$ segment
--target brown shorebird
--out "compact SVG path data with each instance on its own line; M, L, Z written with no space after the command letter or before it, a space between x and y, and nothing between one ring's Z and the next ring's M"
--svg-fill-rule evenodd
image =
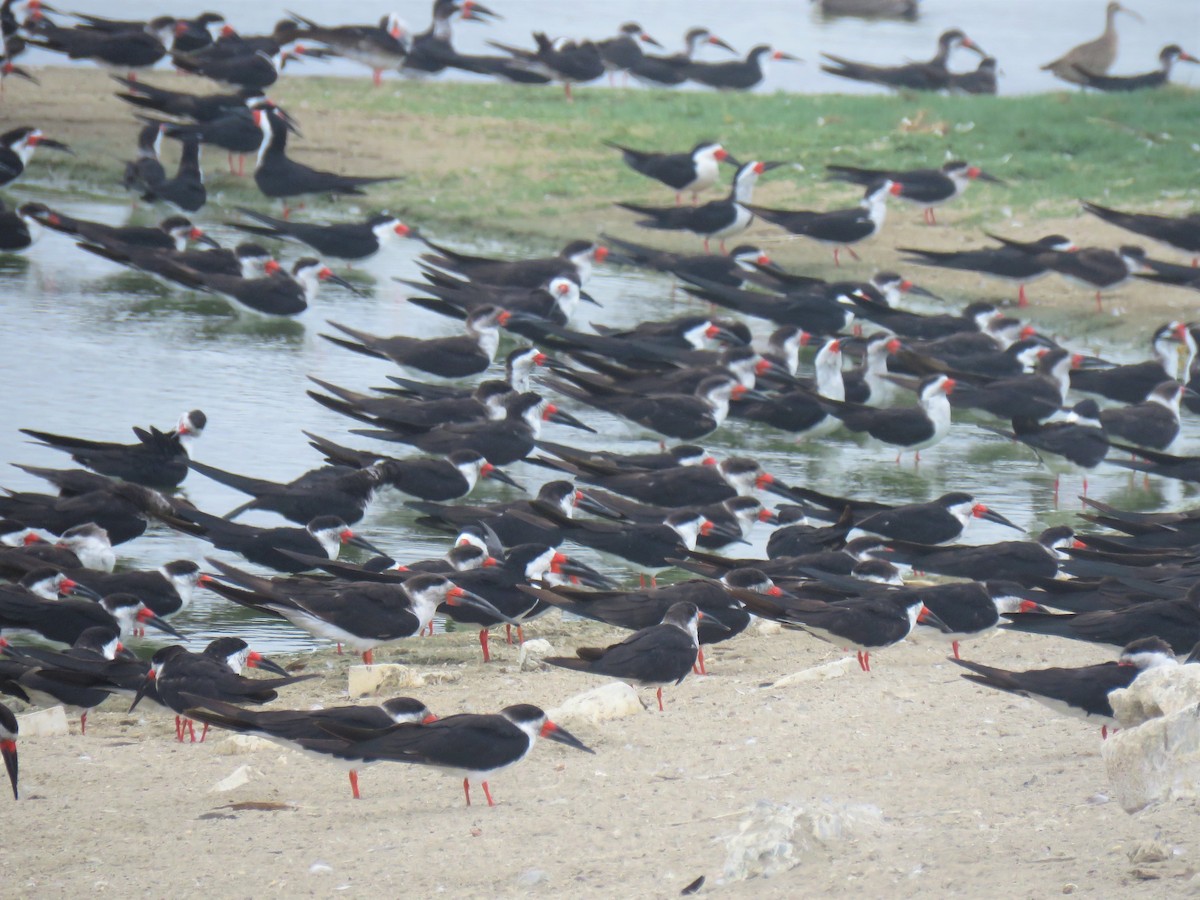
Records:
M1118 47L1118 38L1115 26L1115 17L1118 12L1123 12L1143 22L1140 15L1114 0L1107 5L1105 30L1098 38L1078 45L1059 58L1042 66L1042 70L1050 71L1059 79L1075 84L1086 85L1086 78L1079 70L1083 70L1094 75L1105 75L1115 60Z

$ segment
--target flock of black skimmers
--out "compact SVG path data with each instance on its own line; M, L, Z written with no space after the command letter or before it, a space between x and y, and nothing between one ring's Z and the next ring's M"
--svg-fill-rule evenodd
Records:
M892 505L794 483L751 457L710 452L735 422L810 441L850 432L916 458L965 419L1026 445L1051 467L1121 466L1158 477L1200 482L1200 458L1171 455L1183 416L1200 412L1199 324L1167 321L1149 336L1149 360L1127 366L1073 352L991 302L931 313L905 307L912 297L945 304L895 272L836 283L783 269L752 244L721 253L675 254L625 237L572 241L552 258L482 258L420 236L427 248L411 302L465 323L459 337L378 336L332 320L321 336L340 348L396 364L389 386L366 393L315 379L307 395L355 424L347 437L307 436L324 463L284 483L214 468L190 457L208 418L191 409L169 430L136 427L133 444L22 429L52 459L68 455L80 468L20 467L57 489L0 496L0 691L31 704L65 704L81 716L115 694L173 712L179 741L211 726L250 733L345 764L357 798L357 769L379 759L441 767L480 783L525 757L539 736L592 752L532 705L439 718L414 698L312 711L250 709L302 679L229 636L199 652L171 643L144 661L125 647L151 630L183 639L169 621L200 588L374 660L376 649L432 635L434 615L478 631L485 664L491 628L517 632L554 608L631 631L623 642L544 660L548 665L657 688L706 671L702 646L735 638L758 616L856 650L860 668L919 629L947 640L970 679L1111 723L1108 694L1150 667L1172 664L1200 641L1200 509L1136 514L1090 499L1080 523L981 547L957 543L976 517L1020 531L1004 514L957 490L931 501ZM52 25L47 4L3 3L10 60L20 39L130 69L154 64L172 43L176 65L238 89L236 94L186 95L123 77L121 98L146 113L125 183L147 199L194 212L205 202L196 149L203 142L258 156L253 179L266 198L362 193L380 179L315 171L285 154L294 120L262 95L299 37L373 67L471 65L514 80L588 81L613 68L638 73L645 33L628 25L614 41L505 50L498 58L459 57L449 46L449 19L494 16L479 3L438 0L430 32L411 36L390 16L377 26L328 28L290 19L262 39L208 33L219 17ZM865 188L860 206L832 211L773 209L752 204L754 182L783 163L734 157L720 142L684 151L611 145L623 163L665 186L666 205L622 204L643 228L687 231L724 245L757 219L842 250L880 231L890 197L920 206L927 221L973 181L999 181L966 161L910 172L829 166L830 177ZM323 281L357 291L317 257L301 257L286 272L260 244L189 249L212 238L180 214L154 227L106 226L31 201L0 219L0 250L19 253L45 228L66 234L82 249L187 288L217 292L261 314L298 315ZM917 265L979 272L1022 284L1052 272L1104 291L1145 270L1159 282L1200 288L1194 267L1150 260L1139 247L1077 249L1060 234L958 253L906 250ZM595 266L615 264L671 273L697 302L694 313L631 328L581 327L576 312ZM301 242L327 261L360 262L413 231L388 214L341 225L298 222L245 207L238 227L256 240ZM960 644L1000 628L1122 647L1119 659L1095 667L1010 672L959 659ZM419 514L413 526L454 535L444 558L400 561L354 530L378 495L395 491ZM1088 212L1188 256L1200 254L1200 219L1120 211L1087 203ZM198 555L140 572L117 567L120 546L160 527L195 537ZM654 437L640 453L579 449L547 425L592 432L595 411ZM5 184L23 175L37 147L71 151L33 126L4 134L0 170ZM684 56L654 60L684 77L735 88L769 47L733 67L692 63L696 31ZM248 499L224 516L197 508L175 489L198 475L234 488ZM621 584L577 558L576 547L624 560L640 585ZM0 750L17 796L17 718L0 704ZM731 555L759 522L773 526L763 559ZM485 479L529 495L486 504L463 501ZM164 134L182 141L185 161L170 179L157 159ZM698 206L698 195L718 184L722 163L736 170L728 197ZM253 527L238 520L248 510L272 512L289 524ZM943 40L939 66L953 46L975 46L959 31ZM654 576L671 568L695 577L660 587ZM573 72L566 61L585 57L599 68ZM850 78L864 76L859 64L834 60ZM365 552L355 562L338 559L344 544ZM266 668L275 678L246 678L244 668ZM27 17L9 34L19 6Z

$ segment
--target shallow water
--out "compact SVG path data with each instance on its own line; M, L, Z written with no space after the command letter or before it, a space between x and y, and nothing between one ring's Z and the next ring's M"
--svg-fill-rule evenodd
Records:
M1063 84L1038 68L1075 45L1098 36L1104 27L1103 0L1060 0L1036 4L1029 0L922 0L920 17L915 21L837 17L825 19L808 0L747 0L733 5L723 0L615 0L563 3L556 0L497 0L487 5L505 19L490 24L455 22L455 47L465 54L495 53L487 40L531 47L530 31L543 30L553 36L600 39L615 34L621 23L635 19L671 53L678 51L687 29L703 24L743 54L756 43L770 43L805 60L799 64L780 62L773 66L764 89L814 93L867 93L883 90L822 73L819 66L822 52L889 66L932 57L938 34L949 28L961 28L1000 61L1000 93L1022 94L1062 89ZM222 12L242 33L266 33L287 9L326 25L375 22L394 9L418 32L428 27L430 3L395 0L332 4L324 0L298 0L242 6L216 0L164 3L159 0L127 0L115 6L108 0L79 0L69 5L73 11L126 18L151 17L168 12L197 14L202 9ZM1137 0L1131 4L1146 22L1119 17L1120 52L1112 73L1129 74L1155 70L1159 49L1176 41L1192 54L1200 53L1200 4L1190 0ZM358 75L366 70L345 61L299 65L295 72ZM1179 65L1172 78L1179 83L1200 86L1200 67ZM973 71L979 59L970 51L960 51L950 65L954 71ZM36 50L27 57L32 64L60 63L63 57ZM733 58L712 46L699 58L715 61ZM475 79L468 73L447 73L439 77Z

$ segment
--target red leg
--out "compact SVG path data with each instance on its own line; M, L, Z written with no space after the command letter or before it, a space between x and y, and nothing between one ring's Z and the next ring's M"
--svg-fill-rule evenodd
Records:
M506 644L512 645L511 624L505 624L506 636Z
M176 738L178 742L182 742L182 720L181 716L177 715L175 717L175 724Z
M245 155L240 153L239 158L238 169L238 176L245 176Z
M463 783L464 794L466 799L466 805L469 806L471 805L469 790L469 780L466 778L464 778Z
M854 260L858 261L862 258L849 246L846 246L844 249L849 253Z
M365 651L362 656L364 664L369 665L373 665L373 649L368 649L370 650Z
M1102 736L1102 740L1107 740L1107 726L1102 724L1102 730L1101 732Z
M234 154L230 153L228 155L228 166L230 174L236 174L234 163Z
M210 725L206 722L203 726L201 736L199 742L203 743L209 730Z
M833 251L833 255L835 267L840 267L840 260L839 256L840 252L840 248L835 247Z
M707 675L705 665L703 646L699 646L697 654L697 660L698 674L703 675Z
M358 776L357 771L353 769L349 771L349 779L352 790L353 799L361 799L358 784Z
M80 717L81 735L86 734L86 727L87 711L84 711Z
M342 650L342 646L340 642L339 641L336 645L336 649L337 655L341 656L343 652Z
M675 207L681 206L681 193L676 191L675 198Z
M524 645L523 627L520 625L517 626L518 642L520 645Z
M1059 504L1059 498L1060 476L1056 474L1055 478L1053 491L1054 503L1054 508L1057 509Z
M710 253L709 242L708 238L705 238L703 242L704 253L706 254Z
M864 670L868 672L872 671L871 670L870 665L870 655L869 650L863 652L863 659L865 666Z
M381 86L382 82L382 70L378 69L373 69L373 84L377 87Z
M719 242L719 249L721 254L726 254L727 252L725 243L722 238Z
M1021 283L1019 290L1018 305L1020 309L1028 306L1028 302L1025 285Z
M190 737L190 742L195 743L196 739L194 731L194 721L185 717L184 721Z
M482 650L484 663L490 662L490 656L488 630L485 628L480 630L480 642Z
M482 787L489 806L490 807L495 805L492 796L491 798L488 782L482 782Z
M573 99L570 82L564 82L565 95L567 102L573 102Z
M1097 312L1101 312L1103 309L1102 305L1101 292L1097 290L1095 295L1096 309Z
M955 659L961 659L960 652L960 646L959 641L956 640L952 642L952 646Z
M662 687L660 686L657 690L656 694L660 711L664 711L663 703L662 698Z

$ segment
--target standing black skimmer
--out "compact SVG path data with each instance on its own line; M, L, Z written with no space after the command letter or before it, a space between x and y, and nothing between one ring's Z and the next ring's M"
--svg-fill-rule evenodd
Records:
M250 526L225 520L194 509L180 506L173 514L160 516L166 523L177 530L202 538L217 548L238 553L252 562L284 572L303 572L312 567L300 563L283 551L336 559L342 543L350 543L381 556L381 551L354 533L342 519L327 515L314 518L304 528L286 527L271 528Z
M121 186L127 189L144 195L155 185L166 180L166 172L160 160L161 143L167 124L154 121L147 123L139 133L137 141L137 157L126 164Z
M285 203L283 217L287 218L289 210L285 204L288 198L309 194L361 195L363 187L396 180L396 176L348 176L314 169L291 160L286 154L288 124L276 108L268 107L254 110L254 116L262 131L262 140L254 173L255 183L265 196L279 199Z
M858 207L823 212L808 210L790 210L748 206L752 213L795 234L805 236L822 243L832 245L835 265L840 265L839 252L843 248L858 260L857 254L848 246L873 236L882 228L886 214L886 202L888 195L900 195L904 189L904 183L883 179L870 184Z
M549 664L582 672L634 680L644 685L657 685L656 697L662 712L662 686L669 683L679 684L692 670L696 663L699 650L698 627L702 614L695 604L689 601L680 601L668 608L660 624L641 629L623 641L605 648L578 647L576 657L547 657L543 660Z
M692 28L684 36L684 51L667 56L660 56L644 54L629 70L634 77L649 84L673 86L683 83L688 77L687 69L692 62L699 48L706 45L718 46L730 52L735 52L731 46L713 34L706 28Z
M440 268L460 274L473 281L515 287L540 288L556 277L573 275L581 286L586 284L591 275L594 264L603 262L609 252L607 248L593 241L572 241L555 257L511 261L470 255L421 239L436 253L423 255L422 259Z
M1088 212L1116 226L1153 239L1194 257L1200 254L1200 212L1176 217L1145 213L1123 212L1085 201L1082 207Z
M515 318L508 323L509 330L521 335L526 330L522 325L523 319L532 318L563 326L568 324L580 300L586 296L571 276L560 276L553 279L543 288L534 289L480 284L457 279L445 273L427 270L424 274L428 282L424 283L396 278L392 279L435 296L408 296L408 302L442 315L464 320L477 310L487 307L505 308Z
M539 736L591 753L595 753L567 731L550 720L540 708L527 704L517 704L490 715L462 714L446 717L415 728L402 725L375 732L343 727L339 724L321 723L324 730L342 743L349 743L342 751L361 759L386 760L436 767L462 776L466 804L470 805L470 782L480 782L489 806L495 805L489 789L489 781L494 774L519 762L529 753ZM300 741L302 747L310 742Z
M887 67L855 62L838 56L821 54L834 65L822 65L822 71L854 80L873 83L900 90L919 90L938 91L949 87L950 74L947 63L953 50L959 47L974 50L981 58L987 54L960 29L951 29L939 35L937 53L926 62Z
M63 436L22 428L22 433L34 438L43 445L70 453L73 460L98 473L159 489L174 489L186 478L188 462L187 444L201 436L207 423L206 415L201 410L192 410L183 414L173 429L163 432L152 426L147 430L137 427L132 428L140 442L132 445L116 444Z
M642 43L661 48L661 44L651 36L637 22L627 22L620 27L618 34L614 37L598 41L596 45L610 78L610 84L615 84L615 73L622 72L627 84L629 72L640 62L644 55L641 45Z
M191 137L184 137L180 139L181 149L180 160L175 175L146 185L142 198L146 202L163 201L185 212L195 212L201 209L208 200L200 160L200 141Z
M512 55L514 59L563 83L566 99L572 103L571 84L594 81L606 73L606 63L597 44L589 40L579 42L560 39L552 41L543 32L534 32L533 37L537 47L536 52L489 41L490 45Z
M683 254L651 247L605 235L604 239L615 255L609 258L618 265L631 265L656 271L676 274L684 278L698 278L726 286L738 288L744 286L752 273L759 271L759 267L772 267L770 256L762 248L752 245L740 245L733 248L727 257L708 255Z
M1186 378L1197 355L1196 341L1187 325L1179 322L1171 322L1158 327L1152 337L1152 348L1155 358L1141 363L1122 365L1104 365L1102 361L1085 358L1072 358L1076 365L1071 372L1070 385L1073 390L1097 394L1122 403L1138 403L1145 399L1151 390L1164 381L1176 377Z
M190 141L219 147L228 153L229 174L243 175L245 155L259 151L263 141L262 130L254 115L254 110L275 108L262 96L250 96L241 104L223 110L217 115L200 122L192 124L173 123L138 115L139 119L150 124L158 124L167 135L185 143ZM238 155L238 168L233 167L233 155Z
M23 693L22 699L43 707L61 705L67 708L68 714L78 714L80 719L80 735L85 734L88 712L104 702L115 691L112 685L105 686L88 677L75 678L73 674L81 670L94 672L103 667L121 650L120 635L115 629L97 625L82 632L68 651L39 650L26 654L24 648L0 645L3 655L0 661L0 685L6 681L18 690L0 686L0 690L17 695Z
M826 165L830 178L869 187L884 179L901 184L896 195L922 208L924 219L927 224L936 224L934 207L958 197L972 181L978 180L999 184L1005 183L979 168L961 160L946 162L940 169L892 170L868 169L837 165Z
M725 239L747 230L755 215L749 206L757 178L767 171L785 165L780 162L751 161L742 165L735 175L730 194L724 199L710 202L698 207L649 207L626 203L616 203L619 207L647 217L636 222L640 226L653 229L690 231L703 237L705 253L709 251L709 241L714 238L719 239L721 252L725 253Z
M956 93L976 95L996 95L998 91L997 71L999 63L995 57L985 56L980 61L975 71L960 73L949 73L948 88L951 94Z
M939 443L949 432L951 421L951 409L948 396L955 388L956 381L944 375L926 377L920 384L918 408L908 407L882 408L837 402L823 397L818 402L829 414L839 419L851 432L865 432L877 441L899 448L897 462L904 451L913 451L918 461L920 451Z
M1176 61L1200 63L1199 59L1187 53L1177 44L1166 45L1160 52L1159 57L1160 68L1149 72L1127 76L1110 76L1093 72L1084 65L1076 63L1074 67L1077 74L1082 77L1084 86L1107 92L1127 92L1160 87L1168 83L1172 67Z
M744 60L716 63L693 61L683 68L687 79L721 90L751 90L764 81L768 61L798 61L799 58L766 44L760 44L751 49Z
M1037 364L1034 373L991 379L965 376L958 379L957 389L952 396L951 405L956 408L981 409L1003 419L1023 418L1038 421L1048 418L1063 408L1070 385L1069 372L1072 355L1059 347L1050 351L1039 347Z
M348 25L323 27L310 20L292 13L293 17L305 27L304 38L324 44L341 56L367 66L372 70L373 83L377 86L381 85L383 71L396 69L404 64L408 55L409 28L397 12L392 12L382 17L377 25Z
M1069 281L1095 290L1096 310L1102 310L1101 297L1103 291L1114 289L1126 283L1136 273L1147 270L1145 251L1140 247L1132 245L1123 245L1115 251L1096 247L1081 248L1074 252L1065 252L1052 251L1047 254L1050 269Z
M148 515L170 508L166 498L155 491L133 483L120 482L81 470L54 470L16 464L18 468L49 481L61 490L60 496L30 492L10 492L0 498L0 516L14 519L29 527L60 534L76 526L93 523L106 531L112 544L121 544L145 533Z
M562 514L557 507L552 508L535 502L533 506L535 513L558 525L566 539L601 552L613 554L640 567L647 572L657 572L670 566L669 559L685 558L688 552L695 549L697 539L701 534L713 531L713 523L696 510L672 513L659 523L618 523L574 519Z
M15 800L19 799L18 790L18 760L17 741L19 729L16 717L8 707L0 702L0 756L4 761L7 773Z
M1018 306L1023 307L1028 305L1025 288L1026 283L1049 274L1052 251L1069 252L1075 245L1065 236L1055 234L1027 243L1006 241L1001 247L959 251L937 251L898 247L899 252L910 254L913 262L933 267L974 272L1020 283Z
M373 648L422 634L440 605L474 607L501 621L507 620L491 603L461 588L441 575L429 573L416 574L405 581L311 581L288 578L262 578L210 558L208 562L222 573L221 577L237 587L206 577L203 582L206 587L232 602L282 618L315 637L324 638L362 653L364 664L373 665Z
M251 50L231 55L223 53L207 54L202 53L192 54L176 53L171 60L178 69L202 76L230 88L260 92L275 83L287 62L305 55L317 55L321 51L307 50L302 45L297 45L290 50ZM213 50L220 44L208 49Z
M380 466L350 468L342 466L328 466L309 471L285 484L239 475L193 462L196 471L254 498L226 514L223 518L232 520L245 511L258 509L274 511L291 521L303 525L319 515L334 515L351 526L362 519L367 507L384 481Z
M691 151L684 153L666 153L635 150L611 141L603 141L605 145L621 151L625 163L636 172L658 181L673 189L676 195L676 206L680 205L682 193L691 191L694 205L699 193L713 186L719 177L719 162L725 161L736 162L719 142L699 142Z
M262 96L259 89L242 89L232 94L212 94L196 95L159 88L140 81L114 76L115 80L123 86L126 92L115 94L118 98L141 109L149 109L177 118L188 119L200 123L207 122L220 118L230 112L246 108L246 101L252 97Z
M1105 30L1098 38L1076 46L1059 58L1040 67L1044 71L1050 71L1056 78L1086 87L1084 72L1096 75L1105 75L1117 56L1118 37L1115 27L1115 20L1117 12L1123 12L1141 21L1142 16L1114 1L1107 4Z
M22 126L0 134L0 187L6 186L21 176L32 158L37 147L41 146L73 154L69 146L59 141L45 137L39 129L31 126Z
M33 12L25 26L32 36L26 40L29 45L65 54L71 59L90 59L99 64L128 73L132 80L135 70L152 67L166 55L175 38L176 20L169 16L162 16L145 23L141 29L109 32L86 27L66 28L54 24L38 9Z
M456 67L488 74L497 74L514 79L512 60L504 60L508 65L501 65L499 60L482 57L466 57L456 52L452 45L452 21L456 13L461 13L461 20L483 22L499 16L484 5L473 0L433 0L431 27L425 31L414 35L401 68L402 73L422 75L439 73L448 67Z
M934 545L957 539L964 531L973 518L980 518L1018 530L1022 530L1006 518L964 492L950 492L930 502L906 504L873 513L855 522L856 531L879 535L885 538L908 541L915 544Z
M288 676L280 666L256 653L247 655L245 664L279 673L282 677L270 679L250 679L231 669L230 661L209 653L192 653L179 644L158 649L151 658L151 666L128 709L131 713L147 694L153 692L153 699L175 712L177 717L177 740L181 741L184 729L190 731L192 742L196 741L191 721L182 716L193 704L184 699L184 695L231 702L263 704L276 699L280 688L318 677L314 675ZM203 743L206 732L200 737Z
M1127 643L1117 661L1074 668L1058 667L1021 671L1006 670L956 658L952 661L971 672L961 677L973 682L1029 698L1057 712L1084 719L1099 718L1102 723L1102 737L1106 737L1108 728L1116 724L1109 696L1113 691L1129 687L1143 672L1154 668L1177 665L1171 645L1156 637L1147 637Z
M445 378L459 378L479 374L492 365L499 342L499 328L506 325L511 315L507 310L492 306L476 308L466 319L467 334L451 337L423 339L400 335L383 338L330 321L331 325L354 340L322 334L326 340L360 353Z
M230 223L237 229L258 236L297 241L311 247L324 257L355 261L370 259L396 237L406 237L412 230L393 215L383 213L372 216L361 222L323 225L295 222L277 219L244 207L237 207L239 213L261 224L253 225Z
M1151 391L1143 402L1125 407L1100 410L1100 423L1109 439L1118 438L1130 443L1161 451L1167 450L1179 435L1180 427L1180 403L1185 393L1194 393L1185 385L1172 379L1163 382Z
M257 736L293 750L339 759L348 769L353 799L359 799L358 770L373 761L346 756L343 751L349 742L335 742L329 732L322 728L322 723L332 723L337 727L381 731L396 725L419 726L437 720L423 702L407 697L396 697L372 706L339 706L308 710L251 710L215 699L202 697L183 692L180 699L191 705L184 711L187 718L239 733Z
M1012 421L1012 431L988 428L998 434L1025 444L1033 449L1041 462L1056 472L1054 493L1056 507L1059 483L1058 466L1042 457L1043 452L1062 459L1069 464L1086 470L1093 469L1105 460L1111 444L1101 425L1100 410L1095 401L1088 399L1075 404L1065 419L1042 422L1032 418L1015 417ZM1086 471L1083 478L1083 494L1087 495L1088 483Z
M184 52L192 52L213 44L213 38L209 29L211 25L224 23L225 19L220 13L206 12L192 19L175 19L172 34L172 49ZM117 20L90 15L76 13L72 14L84 24L80 27L88 30L112 34L116 33L147 30L153 22L142 20Z
M334 396L308 391L310 397L330 409L354 419L383 427L393 425L432 428L440 424L503 419L507 413L507 402L515 392L507 382L493 380L484 381L468 393L443 396L429 395L427 399L409 388L378 389L387 396L372 396L351 391L310 376L310 380ZM333 464L365 468L386 457L382 455L351 450L322 440L322 446L312 445L326 454Z

